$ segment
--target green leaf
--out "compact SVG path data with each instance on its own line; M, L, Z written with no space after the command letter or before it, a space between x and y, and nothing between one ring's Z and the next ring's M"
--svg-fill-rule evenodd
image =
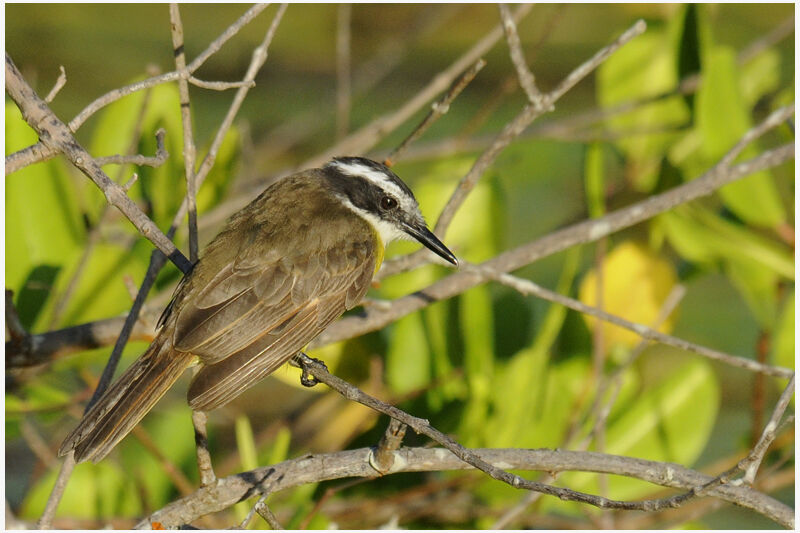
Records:
M740 67L741 73L739 77L742 97L748 109L754 107L759 99L777 90L780 83L780 54L772 48L767 48Z
M748 228L724 219L704 208L688 206L683 206L671 212L660 215L657 220L660 227L664 229L670 244L686 259L711 266L721 264L730 279L741 293L754 316L764 329L771 330L774 326L777 313L778 284L782 278L794 280L794 264L792 252L787 246L777 241L769 239Z
M83 463L76 466L67 485L56 513L56 517L62 517L93 519L105 519L140 516L143 510L132 474L111 461L103 461L98 464ZM54 468L31 488L21 506L20 517L36 521L42 513L58 474L58 468Z
M275 437L272 441L270 447L261 454L265 456L265 464L271 465L276 464L285 460L288 458L289 448L291 440L291 430L287 427L281 427Z
M734 50L727 47L718 46L711 49L703 60L703 81L696 95L697 123L702 140L702 153L710 164L715 163L738 142L741 137L751 126L750 112L740 89L739 77ZM727 207L746 222L765 227L774 227L786 221L786 213L770 173L766 171L761 171L719 189L720 196ZM742 152L741 159L748 159L758 154L757 146L751 145Z
M682 206L672 212L659 216L659 221L664 223L671 242L684 257L693 261L706 262L722 258L747 260L758 263L788 280L794 280L794 264L792 251L786 246L776 241L764 237L749 228L726 220L705 208L689 206Z
M40 267L58 269L79 252L85 238L85 231L77 204L72 181L59 160L54 159L26 167L5 177L5 219L6 287L19 294L25 287L26 281L36 278L34 270ZM5 147L7 155L36 143L38 139L36 135L24 121L15 105L7 103L5 110ZM38 305L25 303L17 299L17 306ZM28 290L36 290L41 287L27 286ZM25 318L32 320L32 315Z
M60 296L66 291L78 269L82 266L82 273L74 287L65 307L59 324L71 324L101 319L121 313L130 307L131 297L123 281L123 276L128 274L136 283L143 278L146 270L152 245L143 240L136 240L131 249L125 249L120 244L100 242L93 246L85 262L76 254L65 265L52 290L53 294ZM56 299L51 298L37 321L37 327L46 327L52 318Z
M719 386L709 363L696 357L687 361L655 383L650 385L639 395L631 398L619 416L607 426L605 453L691 465L701 453L711 433L716 417L719 401ZM643 498L657 490L652 484L620 476L608 476L609 497L617 499L634 499ZM560 479L560 484L582 492L599 493L596 473L565 473ZM549 499L545 504L570 509L574 512L580 512L574 503L564 504ZM664 352L676 355L675 351L665 348Z
M488 415L489 403L492 392L492 378L495 372L494 364L493 325L493 318L491 295L488 287L482 286L471 289L462 294L458 301L460 329L463 339L464 371L469 390L467 400L461 420L459 432L466 446L478 446L482 443L481 436L484 432L485 423Z
M627 44L616 52L597 70L597 98L603 108L609 108L663 94L674 90L679 80L674 58L676 46L668 28L655 27ZM633 111L612 117L605 122L611 131L626 131L646 128L650 130L665 130L661 133L626 136L614 142L626 156L627 174L639 190L647 193L655 186L660 170L660 165L668 146L682 134L676 130L689 122L690 116L686 105L679 95L664 98L638 107Z
M484 441L487 446L498 447L537 447L558 445L564 434L563 429L568 422L570 412L574 406L572 400L580 389L587 366L585 360L576 358L554 366L550 364L550 351L564 322L567 311L562 305L551 304L531 347L518 352L507 364L497 366L490 393L490 406L491 416L484 420ZM577 247L568 252L557 289L558 293L566 293L576 275L580 252Z
M395 393L402 394L425 386L431 381L431 357L421 314L415 313L402 318L394 323L390 335L390 341L386 359L386 381Z
M248 417L243 414L239 414L235 420L235 431L237 446L240 458L242 470L246 471L255 469L259 466L257 456L255 440L251 424Z
M186 406L184 392L170 391L143 420L142 425L158 450L167 460L178 466L182 465L189 476L197 477L196 454L194 434L189 410ZM162 507L175 498L176 488L172 479L165 471L161 459L157 457L136 438L128 435L118 446L111 457L103 462L114 461L113 456L118 457L128 477L134 478L141 487L137 490L144 495L146 506L151 509ZM136 358L139 354L130 354Z

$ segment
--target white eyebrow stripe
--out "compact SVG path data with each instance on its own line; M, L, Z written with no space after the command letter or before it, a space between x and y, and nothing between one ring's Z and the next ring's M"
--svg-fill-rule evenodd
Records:
M394 195L396 199L400 200L408 196L402 189L393 182L383 173L367 166L356 163L345 163L341 161L336 161L332 164L344 173L354 177L363 177L383 190Z

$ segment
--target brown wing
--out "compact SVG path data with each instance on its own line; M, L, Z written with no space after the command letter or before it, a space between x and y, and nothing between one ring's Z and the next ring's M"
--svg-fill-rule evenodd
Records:
M209 410L224 404L283 364L313 339L333 320L358 303L366 292L375 269L375 242L368 231L364 239L354 239L352 234L346 236L349 242L338 239L311 256L303 251L303 245L292 257L258 262L241 254L200 289L193 287L196 296L184 301L176 321L175 350L196 354L204 364L193 380L188 395L192 409Z

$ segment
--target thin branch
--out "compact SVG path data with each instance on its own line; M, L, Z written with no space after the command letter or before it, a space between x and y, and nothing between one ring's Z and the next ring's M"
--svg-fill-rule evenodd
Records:
M269 508L265 503L266 497L261 497L254 507L256 511L270 526L274 530L283 530L283 527L275 516Z
M396 148L385 158L384 163L388 166L392 166L411 143L417 139L434 123L445 114L449 111L450 104L477 75L486 64L485 60L481 58L454 81L446 93L436 102L431 106L431 110L417 127L413 130L411 134L404 139L400 145Z
M41 99L24 79L8 54L6 54L6 88L8 93L20 109L25 120L37 133L44 144L52 149L63 152L66 157L101 189L109 203L115 206L130 220L143 236L149 240L159 249L183 272L187 272L192 265L175 246L126 194L124 190L110 179L86 150L77 142L69 128L53 113L45 102Z
M237 81L233 82L213 81L207 81L201 80L193 76L189 76L187 81L191 84L200 88L211 90L222 91L237 88L246 87L251 88L255 86L255 81Z
M133 428L132 433L135 437L153 457L159 463L160 467L183 496L190 494L194 491L194 486L179 467L168 458L163 453L150 435L142 425L138 425Z
M113 211L108 203L104 203L101 207L96 222L90 225L86 244L81 251L81 255L65 289L59 294L54 295L55 301L47 329L55 327L61 320L62 316L80 281L86 270L89 260L96 246L102 237L101 229L108 219ZM142 126L151 98L151 90L147 89L144 93L128 146L127 155L134 154L138 146L142 133ZM156 133L157 151L157 157L163 155L165 159L168 154L164 148L165 130L161 129ZM121 165L117 170L114 181L118 184L122 180L127 169ZM127 194L136 178L132 179L121 187ZM102 161L98 159L98 164L103 165Z
M171 32L176 69L180 76L178 82L183 134L183 149L185 176L187 186L186 195L188 218L189 247L190 251L189 259L193 265L199 257L199 250L197 226L197 209L196 205L197 185L194 170L196 155L191 114L189 90L188 85L189 72L186 67L185 49L184 45L183 28L178 4L172 2L169 7L171 26Z
M157 144L156 154L153 156L145 156L140 154L134 155L117 155L94 158L98 165L103 166L111 164L122 165L130 164L138 166L149 166L155 168L160 167L168 159L169 154L165 147L165 137L166 131L161 127L156 133L155 137ZM131 188L127 184L123 187L126 191Z
M13 339L6 342L6 369L24 368L47 363L68 355L113 344L119 336L125 320L122 316L111 318L38 334L31 334L25 337L20 344L14 344ZM130 337L135 340L152 340L155 334L154 325L160 314L162 309L149 308L140 319L136 321Z
M633 332L645 339L657 342L692 352L729 365L768 375L787 378L792 376L793 372L789 369L767 365L748 358L735 356L692 343L688 341L662 333L645 325L631 322L615 315L610 314L602 310L585 304L579 301L546 289L528 280L462 262L466 270L473 270L511 287L524 294L533 295L558 303L581 313L590 315Z
M57 508L72 472L76 464L74 457L74 449L68 453L64 460L53 488L46 503L45 508L36 525L37 529L51 529L52 523Z
M312 374L314 380L324 383L351 401L355 401L398 420L409 426L417 433L423 434L443 446L462 461L484 472L493 478L514 487L543 493L566 500L584 503L605 509L655 511L680 505L696 496L695 486L690 491L668 498L637 501L627 501L615 500L524 479L501 468L494 466L494 462L486 461L436 429L426 420L415 417L393 406L380 401L341 379L330 374L324 364L301 353L297 358L303 367L304 374Z
M756 474L769 447L776 437L780 421L790 402L794 395L795 381L794 373L789 382L781 395L777 404L757 443L750 454L736 466L745 471L744 482L751 485L755 480Z
M534 76L526 63L517 29L506 3L498 5L512 61L517 72L520 85L525 92L531 105L541 101L542 95L536 85Z
M192 419L195 435L196 453L201 486L205 486L213 484L216 480L208 447L208 441L206 425L207 425L207 416L205 412L199 411L192 411Z
M595 395L595 401L589 411L591 417L596 419L585 443L587 447L591 438L605 423L622 387L622 378L625 371L630 368L649 345L650 341L643 338L630 352L624 362L617 367L608 379L601 381ZM677 307L685 294L686 290L683 285L677 284L671 291L662 304L657 317L651 326L652 329L656 330L664 323ZM608 399L603 403L603 398L609 387L613 389Z
M394 452L399 449L406 432L406 425L396 419L391 418L386 430L370 459L370 462L377 472L384 474L390 472L394 464L395 460Z
M55 84L44 100L46 103L51 103L56 96L67 82L66 73L63 65L59 66L60 73Z

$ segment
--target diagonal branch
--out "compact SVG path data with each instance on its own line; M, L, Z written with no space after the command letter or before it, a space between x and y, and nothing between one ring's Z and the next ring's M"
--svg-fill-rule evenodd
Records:
M109 178L93 158L77 141L70 130L52 111L46 103L41 99L24 79L8 54L6 54L6 88L8 93L20 109L25 120L37 133L44 144L51 149L61 152L79 169L91 179L103 192L108 202L116 207L130 220L143 236L149 240L160 250L184 273L190 269L191 265L187 259L147 216L139 208L127 195L124 189Z

